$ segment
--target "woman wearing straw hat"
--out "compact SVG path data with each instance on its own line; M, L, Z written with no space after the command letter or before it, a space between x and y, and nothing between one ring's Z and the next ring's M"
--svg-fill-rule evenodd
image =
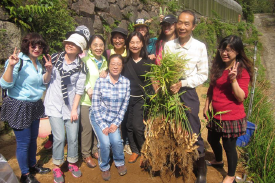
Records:
M149 35L149 28L147 24L148 21L142 18L135 20L135 26L134 24L135 31L140 32L144 37L148 56L151 60L155 60L156 58L155 54L156 52L156 44L157 38L150 38Z
M84 86L86 78L86 68L79 56L87 46L87 39L81 31L75 31L67 34L67 39L63 41L65 51L58 53L52 54L52 64L54 65L44 102L45 108L45 114L49 116L49 120L51 124L52 131L54 139L53 144L53 164L55 165L53 169L54 179L56 183L64 182L63 174L60 168L64 161L65 129L66 131L68 150L67 155L68 167L74 177L81 177L81 172L76 164L78 160L78 140L79 118L79 103L81 96L84 92Z

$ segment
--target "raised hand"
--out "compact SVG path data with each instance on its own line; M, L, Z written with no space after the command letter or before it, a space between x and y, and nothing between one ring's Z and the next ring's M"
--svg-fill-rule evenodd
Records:
M53 67L52 62L51 56L48 54L47 55L49 59L47 59L47 58L44 54L43 57L45 60L45 65L44 65L47 71L47 72L51 73Z
M20 52L20 50L17 51L17 50L16 46L13 53L9 58L9 66L10 66L14 67L19 61L19 57L18 56Z
M228 76L231 82L235 80L237 75L237 70L239 63L240 62L235 62L233 66L229 69L229 73Z

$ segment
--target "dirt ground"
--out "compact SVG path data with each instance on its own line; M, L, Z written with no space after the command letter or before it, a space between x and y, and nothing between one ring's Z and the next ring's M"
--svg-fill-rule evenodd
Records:
M262 61L266 69L267 78L270 82L271 86L270 91L270 96L274 96L275 94L275 58L275 14L255 14L254 24L257 28L258 30L261 34L259 37L259 41L261 42L263 46L263 50L261 54ZM275 102L273 97L270 99L273 100L275 106Z
M162 182L159 176L152 177L149 173L142 170L139 166L139 161L133 164L127 163L129 156L128 154L125 155L127 169L128 171L126 175L122 177L118 174L116 169L114 163L112 163L111 168L111 178L110 183L114 182L127 183L125 182L138 183L142 182L145 183L157 183ZM16 158L16 142L14 137L12 133L0 137L0 153L4 155L15 174L20 179L21 174ZM98 182L105 182L101 177L101 173L98 166L94 169L88 168L81 160L79 163L82 174L82 178L74 178L71 174L66 167L66 163L61 167L64 172L65 182L70 183L75 182L75 183ZM51 151L43 150L43 144L48 140L45 138L38 138L38 144L37 157L38 163L41 163L45 167L53 168L53 165L51 157ZM227 170L227 163L225 155L224 158L225 165L224 169L216 169L208 166L207 177L207 183L216 183L221 181L226 174ZM211 149L209 145L206 141L207 137L207 129L203 127L206 125L202 121L202 136L205 141L206 153L206 159L211 160L214 156ZM207 87L199 86L197 90L201 103L200 111L203 109L205 99L205 95L207 91ZM53 175L54 174L50 173L45 175L36 175L37 179L42 183L53 182ZM171 182L183 182L182 176L171 176ZM238 168L237 175L241 176L243 171L242 172L242 168ZM202 113L200 112L199 116L203 119ZM190 182L194 182L194 179L189 181Z

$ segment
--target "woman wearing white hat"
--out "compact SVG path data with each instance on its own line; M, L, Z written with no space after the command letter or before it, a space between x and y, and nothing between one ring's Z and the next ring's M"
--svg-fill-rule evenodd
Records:
M53 162L55 166L53 169L54 178L54 182L59 183L64 182L63 174L60 168L64 161L65 130L66 130L68 150L67 155L68 167L74 177L81 177L81 172L76 164L78 160L78 141L79 119L79 103L81 96L84 92L84 85L86 78L86 68L79 56L87 46L87 39L82 31L74 31L67 34L67 39L63 41L65 51L58 53L52 54L52 64L54 65L48 87L44 102L45 108L45 114L49 116L54 139L53 144Z

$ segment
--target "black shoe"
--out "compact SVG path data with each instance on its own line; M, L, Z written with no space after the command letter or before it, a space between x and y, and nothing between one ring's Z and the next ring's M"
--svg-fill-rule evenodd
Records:
M21 175L20 182L23 183L40 183L33 175L29 174L27 175Z
M205 157L201 157L197 160L196 164L197 162L197 169L198 167L197 174L197 178L195 182L196 183L206 183L206 178L207 168L205 160Z
M31 174L37 174L35 173L42 174L46 174L50 172L51 170L49 168L45 168L41 166L40 167L37 163L34 167L30 167L29 170Z

